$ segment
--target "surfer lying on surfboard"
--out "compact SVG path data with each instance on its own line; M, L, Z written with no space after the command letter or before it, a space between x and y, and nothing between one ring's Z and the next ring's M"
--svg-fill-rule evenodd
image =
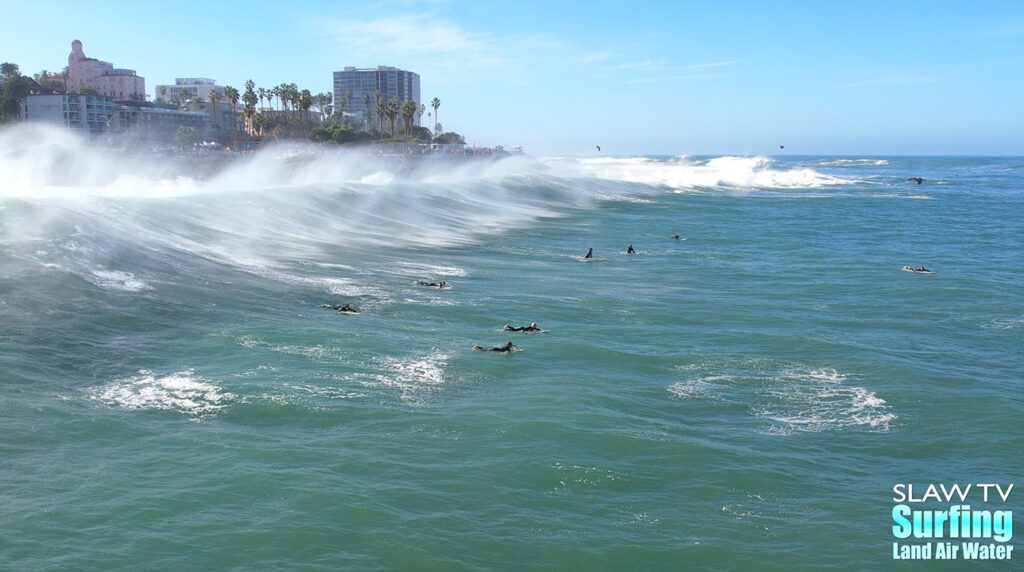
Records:
M914 268L910 266L904 266L903 269L905 271L925 273L931 273L932 271L926 269L925 267L921 266L918 268Z
M504 346L497 347L491 348L484 348L477 345L472 346L473 351L482 351L505 352L510 352L514 351L515 345L510 341Z
M358 313L358 311L351 307L350 304L339 305L337 304L330 304L326 306L330 309L343 313Z
M503 328L503 331L518 332L530 332L541 331L536 322L532 322L529 326L523 327L512 327L506 324Z
M447 287L448 285L446 281L442 281L435 283L436 282L417 281L418 286L419 285L432 287L443 288Z

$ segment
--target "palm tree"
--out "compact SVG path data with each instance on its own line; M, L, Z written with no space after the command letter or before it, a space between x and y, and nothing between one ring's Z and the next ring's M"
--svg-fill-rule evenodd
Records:
M209 93L208 98L211 106L215 106L220 101L221 97L221 93L218 89L214 89Z
M371 97L369 93L363 93L364 113L364 129L369 132L370 126Z
M397 95L390 100L385 107L385 112L390 124L390 134L391 138L394 138L395 124L396 119L399 117L400 113L400 105L399 107L400 100Z
M378 132L383 134L383 121L384 115L383 111L386 103L383 95L379 90L375 90L375 102L377 106L378 112Z
M442 102L436 97L432 99L431 105L434 110L434 117L435 127L434 131L436 137L437 133L437 126L438 116L437 111Z
M309 118L309 110L313 103L313 98L311 92L307 89L303 89L296 100L299 108L302 113L302 117L304 120Z
M231 86L226 86L224 90L225 99L230 102L233 108L238 104L239 98L239 91Z
M264 107L263 101L266 99L268 90L265 88L261 87L257 89L260 107Z
M401 115L405 129L405 134L407 138L411 136L411 132L418 107L414 101L408 101L401 107Z
M251 79L246 81L246 89L243 95L244 107L244 115L246 119L246 123L247 131L250 135L254 135L256 130L255 122L257 95L254 82ZM264 92L263 87L259 91Z
M386 115L386 106L382 103L378 103L376 107L376 114L378 118L378 130L379 138L383 139L383 120Z
M276 86L271 89L272 97L278 97L279 107L282 105L281 98L281 92L282 94L281 86ZM273 110L273 102L271 97L271 101L270 105Z
M14 66L13 69L5 68L2 73L6 79L0 92L0 116L6 119L21 118L21 104L26 99L30 92L30 85L27 78L21 75L15 64L3 64Z

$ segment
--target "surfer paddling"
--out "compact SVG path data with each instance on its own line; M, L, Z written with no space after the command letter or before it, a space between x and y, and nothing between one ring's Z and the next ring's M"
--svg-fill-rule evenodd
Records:
M477 345L474 345L472 349L474 351L481 351L504 352L510 352L514 351L515 346L510 340L506 345L497 347L489 348L484 348Z
M329 304L328 308L339 312L348 313L359 313L348 304L341 305L335 304Z
M516 332L532 332L541 331L536 322L532 322L529 326L523 327L514 327L507 325L503 326L503 331Z
M418 285L431 287L444 288L448 285L446 281L435 282L417 281Z
M923 181L923 178L919 177L912 177L908 178L908 181L913 181L920 185Z

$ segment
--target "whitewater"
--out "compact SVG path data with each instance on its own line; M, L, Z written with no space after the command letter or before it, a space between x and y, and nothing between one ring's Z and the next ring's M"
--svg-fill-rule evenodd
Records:
M890 489L899 482L1012 482L1021 473L1024 294L1024 159L994 157L510 157L494 160L408 162L351 150L280 143L201 176L188 163L92 144L62 130L19 126L0 135L0 569L220 568L640 569L783 566L891 568ZM512 355L471 350L510 342L523 350ZM534 321L547 333L502 332ZM345 316L326 306L349 303L361 313ZM901 272L903 265L927 266L933 275ZM602 262L579 260L589 247ZM418 285L445 280L448 290Z

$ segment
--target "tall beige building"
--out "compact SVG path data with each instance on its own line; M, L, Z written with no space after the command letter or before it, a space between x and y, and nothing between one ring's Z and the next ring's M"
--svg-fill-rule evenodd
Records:
M73 40L72 49L68 59L68 69L67 90L72 91L87 87L94 89L101 95L109 96L119 101L145 101L145 79L137 75L135 70L114 68L113 64L85 56L80 40Z

